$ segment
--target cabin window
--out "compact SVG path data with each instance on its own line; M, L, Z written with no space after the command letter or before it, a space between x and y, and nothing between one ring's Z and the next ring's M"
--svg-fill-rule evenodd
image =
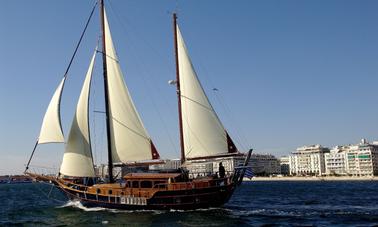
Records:
M108 194L112 195L110 194L112 194L112 190L108 190Z
M132 188L139 188L139 181L133 181L132 184Z
M130 188L131 186L131 182L129 181L126 182L126 187Z
M156 181L155 180L154 185L158 185L154 187L161 188L165 188L165 183L167 182L161 181Z
M152 188L152 182L150 181L141 181L140 186L142 188Z
M102 190L98 189L96 190L97 194L100 194L102 192L100 191Z

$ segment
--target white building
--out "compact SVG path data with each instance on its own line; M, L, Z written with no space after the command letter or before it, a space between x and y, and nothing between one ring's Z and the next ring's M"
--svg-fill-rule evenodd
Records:
M151 170L169 170L178 169L181 165L181 160L179 159L166 159L163 164L158 164L152 165L148 168Z
M187 161L186 167L189 171L190 177L204 176L217 173L219 168L220 161L224 167L227 174L231 174L234 170L235 167L243 165L246 157L245 155L234 155L236 156L225 157L205 160ZM275 156L268 154L252 154L248 164L248 166L251 166L253 175L268 175L279 174L281 173L281 169L279 160Z
M308 146L304 146L299 148L289 156L290 164L290 175L313 175L320 176L325 174L325 170L324 153L328 153L329 149L320 145L312 145Z
M378 175L378 142L369 143L364 139L362 139L361 143L356 145L350 146L350 149L346 153L346 170L349 175L356 176L369 176Z
M325 161L326 175L347 175L346 164L346 152L350 150L350 146L337 146L330 150L330 153L325 153Z
M213 174L218 173L219 167L219 163L221 162L225 169L226 173L226 175L231 175L229 174L233 173L235 167L239 166L244 164L245 156L246 155L236 155L232 156L219 158L208 159L198 160L187 161L185 165L185 166L189 172L189 176L190 178L194 178L200 176L205 176Z

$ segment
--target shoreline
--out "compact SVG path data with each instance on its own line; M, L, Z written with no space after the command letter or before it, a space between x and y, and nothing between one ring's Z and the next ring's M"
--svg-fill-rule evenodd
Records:
M371 177L350 177L346 176L334 177L326 176L328 177L253 177L252 179L244 178L243 181L378 181L378 177L377 176Z

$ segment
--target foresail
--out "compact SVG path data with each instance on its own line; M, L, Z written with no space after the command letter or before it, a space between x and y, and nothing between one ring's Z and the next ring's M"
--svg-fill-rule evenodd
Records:
M64 142L64 138L60 120L60 112L59 114L60 108L60 101L62 92L66 78L65 76L61 81L54 94L50 102L44 117L41 129L38 140L38 144L49 143L57 143Z
M186 159L220 155L228 153L236 152L237 150L229 145L230 141L234 147L232 140L229 137L222 124L210 103L199 81L190 59L186 46L178 26L177 27L177 37L178 59L180 82L181 105L183 125L184 144L185 155Z
M113 43L106 15L104 11L105 23L105 39L106 55L107 69L110 117L112 154L113 163L125 163L144 160L158 159L159 155L154 146L143 124L131 98L128 89L125 84Z
M89 99L91 79L92 75L93 67L95 61L96 51L91 60L78 101L74 118L71 127L66 146L60 170L60 173L67 176L84 177L94 177L95 175L92 156L90 140L90 132L88 118Z

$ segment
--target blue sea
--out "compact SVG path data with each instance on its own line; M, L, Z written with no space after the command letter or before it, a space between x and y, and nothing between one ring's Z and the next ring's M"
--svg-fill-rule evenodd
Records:
M41 226L167 226L378 226L378 182L366 181L333 181L273 182L253 182L245 182L235 193L229 203L220 208L214 208L190 211L173 210L169 211L126 211L98 208L86 208L77 202L67 201L64 195L47 185L37 184L6 184L0 185L0 225Z

